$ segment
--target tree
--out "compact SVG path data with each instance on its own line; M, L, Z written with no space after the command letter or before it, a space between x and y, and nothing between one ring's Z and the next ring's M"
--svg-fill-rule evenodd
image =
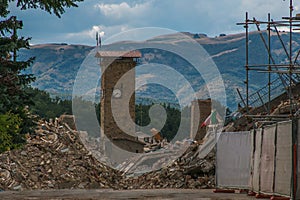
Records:
M52 98L51 98L50 94L44 91L42 91L36 88L34 89L30 88L29 87L27 92L33 94L30 96L32 96L34 104L30 108L31 113L47 120L51 119L49 118L55 119L53 118L58 117L63 114L72 114L72 102L71 100L63 99L58 98L60 97Z
M19 116L11 113L7 113L5 114L1 114L0 117L0 152L1 152L19 147L22 143L23 142L18 142L23 140L23 136L20 134L20 130L21 120Z
M163 128L162 128L161 132L164 138L165 138L169 141L170 141L174 138L178 131L180 125L181 119L181 112L182 111L177 108L170 106L170 104L163 103L160 105L165 108L167 116L167 118ZM150 109L154 104L147 105L139 104L135 106L135 114L136 116L135 121L137 125L142 126L147 126L151 121L151 120L149 116L149 111ZM158 128L154 126L156 123L154 119L153 123L154 127L152 127L148 130L148 134L151 133L150 129L153 128ZM157 123L160 124L160 122Z
M82 2L83 0L33 0L1 0L0 3L0 16L2 17L6 17L9 13L8 8L9 2L16 2L17 7L18 7L22 10L31 9L35 9L39 8L42 10L44 10L49 13L54 13L56 16L61 17L61 15L65 12L65 8L76 7L78 7L77 2Z
M33 104L31 93L27 90L34 78L32 74L21 74L22 71L28 67L34 61L34 57L24 61L18 59L17 54L18 51L23 48L29 48L29 42L30 38L18 37L17 33L19 29L22 29L23 25L22 21L18 20L16 16L9 16L9 3L15 2L17 7L18 7L22 10L29 9L35 9L39 8L51 14L52 13L59 17L64 13L66 7L77 7L76 2L80 2L84 0L6 0L0 0L0 116L2 120L0 127L4 126L6 118L11 121L8 123L15 123L16 127L20 127L18 129L6 132L9 136L4 136L4 131L0 128L0 134L6 139L12 137L11 141L18 143L15 145L11 145L10 147L18 146L26 141L24 135L32 130L34 125L33 120L30 116L27 107ZM15 118L20 119L20 120L10 120ZM10 124L10 128L15 126ZM19 137L20 133L23 137Z

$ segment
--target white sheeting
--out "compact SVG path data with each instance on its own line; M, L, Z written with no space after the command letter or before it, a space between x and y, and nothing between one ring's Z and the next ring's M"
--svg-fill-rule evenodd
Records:
M261 153L261 145L262 139L261 141L262 135L263 130L262 129L258 129L257 131L256 129L255 140L254 158L253 181L253 186L252 190L258 192L260 191L260 177Z
M221 133L221 134L217 143L217 162L216 171L217 187L234 188L249 188L250 169L251 153L251 137L250 132L231 132Z
M297 162L298 160L297 165L297 169L298 167L297 174L297 191L296 195L297 199L300 199L300 119L298 122L298 129L297 134L298 140L297 155L297 159L298 157Z
M206 157L213 149L216 145L216 140L217 142L222 132L222 130L217 128L213 128L209 130L208 130L205 137L203 139L203 143L198 149L198 157L202 159Z
M281 195L285 195L290 196L291 194L291 188L292 166L292 123L293 122L290 121L286 122L282 122L278 123L277 130L277 150L275 162L275 193Z
M261 174L260 182L261 180L261 192L271 194L273 193L274 173L275 152L275 148L276 124L271 126L267 126L264 128L262 144L261 163L260 176Z
M249 185L249 189L252 190L253 190L253 180L254 164L254 147L253 149L255 142L255 131L253 130L250 131L251 143L251 153L250 160L251 158L250 163L250 172Z

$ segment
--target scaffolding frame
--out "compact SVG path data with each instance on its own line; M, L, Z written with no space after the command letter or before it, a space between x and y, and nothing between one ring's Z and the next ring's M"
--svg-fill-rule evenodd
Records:
M300 83L300 65L297 61L300 54L300 50L296 50L293 46L293 31L300 30L300 15L293 16L294 7L293 4L293 0L289 0L289 17L282 17L282 20L278 21L271 20L271 14L268 13L268 21L260 21L255 18L249 19L248 11L246 12L245 21L241 23L237 23L237 25L243 25L245 29L246 57L245 63L246 75L245 86L246 84L246 97L244 100L239 90L238 93L242 100L242 103L245 105L247 114L246 116L251 118L255 121L262 122L262 124L271 124L288 119L292 120L292 170L291 178L292 182L292 188L291 195L292 199L295 199L297 195L297 190L298 184L297 180L298 172L297 173L298 163L298 136L297 132L298 124L297 114L299 111L297 107L297 102L294 102L293 86L295 86ZM250 71L255 71L269 74L268 76L267 93L267 103L263 103L262 96L259 92L261 89L257 91L258 97L266 111L267 115L254 115L249 112L249 101L251 96L249 93L249 75ZM275 82L272 78L271 73L274 73L278 75L278 81L280 81L289 99L289 115L271 115L272 87ZM250 39L249 28L250 25L255 25L266 50L268 55L268 63L251 65L249 61L249 37ZM271 28L274 28L274 30L286 55L287 63L276 63L272 55L271 32ZM288 28L289 43L287 48L279 32L278 27L284 27ZM265 38L260 28L261 23L262 24L267 26L267 41ZM293 49L297 53L293 56ZM293 115L293 110L298 111ZM255 127L255 123L253 123L254 129Z
M289 7L290 13L289 17L282 17L282 20L278 21L274 21L271 17L271 13L268 13L268 21L260 21L255 18L251 19L249 17L248 12L246 12L245 21L241 23L237 23L237 25L242 25L245 29L245 43L246 47L245 52L246 53L245 57L246 81L245 79L246 91L246 98L242 98L241 92L237 89L239 95L246 110L247 114L249 114L250 103L250 99L254 94L257 96L256 99L252 100L251 104L254 102L260 102L261 106L263 106L268 115L272 114L271 113L271 106L270 104L272 100L272 86L277 83L275 80L279 81L283 87L289 98L290 104L289 110L291 119L293 116L293 110L297 109L296 104L294 104L294 97L292 89L296 84L300 83L300 65L297 61L300 54L300 49L294 57L293 55L293 31L300 30L300 16L293 17L294 6L293 5L293 0L290 0L290 5ZM250 64L249 55L250 32L249 29L250 25L255 25L258 32L266 50L268 55L268 63L258 64ZM249 77L250 71L255 71L268 74L268 82L266 87L261 89L257 91L253 94L250 94L249 87L249 83L250 79ZM280 63L276 63L272 55L271 32L273 27L274 30L286 55L288 62L284 64ZM289 41L288 48L286 47L278 29L278 27L287 27L289 30ZM267 39L264 38L263 32L260 27L260 25L267 25ZM272 73L278 74L278 79L272 80ZM264 102L262 97L264 97L267 96L267 102ZM267 89L267 92L261 93L263 89Z

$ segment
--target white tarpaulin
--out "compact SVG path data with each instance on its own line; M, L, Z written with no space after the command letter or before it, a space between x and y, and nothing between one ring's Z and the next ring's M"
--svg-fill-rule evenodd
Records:
M216 177L217 187L232 188L249 188L250 169L251 153L251 137L250 132L226 132L221 134L217 143L217 156Z
M256 192L259 192L260 190L260 174L261 156L262 134L263 130L261 129L257 129L255 135L255 144L253 148L254 148L254 154L253 175L253 179L252 184L253 182L253 186L252 190Z
M261 179L260 177L261 184L260 191L264 193L271 194L273 193L274 174L275 150L275 145L276 127L276 123L275 125L267 126L264 128L262 140L261 164L260 173Z
M297 173L297 192L296 196L297 194L297 199L300 199L300 119L298 122L298 128L297 133L298 137L297 135L298 140L297 155L297 170L298 168Z
M275 163L276 168L275 169L275 193L281 195L285 195L290 196L291 194L291 188L292 166L292 123L293 122L290 121L286 122L282 122L278 123L277 128L277 147Z
M216 140L217 142L220 135L222 132L222 130L215 128L217 129L213 129L213 128L208 130L204 138L203 139L203 143L198 149L198 157L202 159L206 157L213 149L216 145Z
M255 131L253 130L250 131L251 143L251 153L250 160L251 158L250 163L250 171L249 186L250 190L253 190L253 179L254 163L254 147L253 149L255 142L255 136L254 138Z

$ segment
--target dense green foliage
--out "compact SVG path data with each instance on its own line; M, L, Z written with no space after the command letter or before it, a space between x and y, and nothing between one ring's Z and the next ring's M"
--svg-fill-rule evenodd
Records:
M22 71L26 70L33 62L34 58L30 58L27 60L18 60L18 51L22 49L28 49L30 38L18 37L18 30L22 29L23 25L22 21L18 20L16 16L9 16L9 2L15 2L17 7L24 10L24 9L39 8L48 12L49 13L53 13L59 17L65 12L64 7L76 7L76 3L84 0L66 0L56 1L34 0L1 0L0 3L0 121L0 138L1 142L0 151L2 151L18 147L25 143L25 134L32 132L34 127L33 119L28 111L28 105L30 108L33 104L33 96L29 91L30 85L35 79L32 74L21 74Z
M2 120L4 120L1 126L7 126L1 130L2 138L5 138L9 144L5 142L8 149L19 146L25 142L25 134L32 131L34 124L27 111L26 107L32 105L32 101L29 94L25 90L34 79L34 78L31 74L25 75L20 74L20 72L28 67L33 62L33 57L26 61L17 61L17 51L22 48L29 48L29 39L18 38L16 33L18 29L22 29L22 22L18 20L14 16L0 22L0 86L0 115L2 115ZM20 127L17 129L13 129L10 131L5 128ZM13 120L16 116L23 120ZM9 122L5 123L5 119ZM11 123L16 123L15 126ZM3 151L6 148L2 147ZM19 133L15 132L19 131Z
M40 8L38 9L44 10L49 13L54 13L56 16L61 17L61 15L65 12L65 8L76 7L77 7L77 2L82 2L83 0L34 0L1 0L0 3L0 16L5 16L9 14L8 9L8 3L11 2L16 2L17 7L18 7L22 10L31 9L35 9Z
M165 109L167 116L166 122L163 127L161 131L163 137L170 141L178 134L180 135L178 139L183 139L187 138L187 134L189 134L190 130L190 107L186 107L182 110L173 106L170 106L170 104L166 104L165 103L161 104ZM137 125L142 126L147 126L150 122L149 111L153 104L145 105L141 104L137 104L139 105L136 105L136 117L135 121ZM179 129L180 124L182 126L180 130ZM152 128L156 128L158 127L150 127ZM149 135L150 133L150 129L148 133ZM154 126L155 126L155 120L154 122Z
M72 100L63 100L57 97L55 98L51 98L50 94L44 91L41 91L37 89L28 88L27 93L31 95L33 100L34 104L30 106L30 112L33 114L48 120L51 118L53 119L63 114L74 114L72 111L72 103L76 102L74 103L79 107L75 110L81 115L76 115L77 126L82 130L88 130L90 136L95 137L99 137L100 115L100 103L96 104L92 102L84 100L81 98L75 98ZM176 134L180 134L183 136L177 139L182 139L187 138L190 131L190 107L186 107L182 110L173 105L162 103L160 104L164 107L167 114L167 119L165 124L161 132L164 137L169 141L173 139ZM136 114L135 121L137 125L142 126L146 126L150 123L149 112L150 108L155 104L153 103L149 104L137 104L135 108ZM95 126L92 121L88 120L80 120L83 119L87 119L96 112L98 120L99 126ZM185 133L179 133L179 125L181 125ZM150 128L157 128L154 121L154 127ZM150 135L150 129L146 132Z
M70 100L63 100L57 97L55 98L51 98L49 93L45 92L46 91L41 91L37 89L28 89L30 94L32 94L32 98L34 103L35 104L30 107L30 109L32 113L41 117L45 119L48 119L58 117L63 114L72 114L72 101Z
M58 98L51 98L49 93L35 89L31 92L33 95L34 104L35 105L31 106L32 113L40 116L43 118L48 119L58 117L63 114L72 114L72 100L62 100ZM178 133L178 129L182 119L182 125L187 134L189 133L190 127L190 107L184 107L183 111L169 104L162 103L161 105L165 108L167 115L167 119L165 124L161 132L165 138L170 141ZM89 135L93 137L99 137L99 126L95 127L92 121L88 120L79 120L89 118L95 111L100 126L100 103L95 104L92 102L84 100L80 98L73 99L78 107L76 111L81 114L77 116L77 125L80 129L89 131ZM150 108L154 105L153 103L146 105L140 104L136 105L135 110L136 116L135 121L137 125L142 126L146 126L150 123L149 112ZM148 134L150 134L150 130L148 130ZM152 128L156 128L158 127L150 127ZM184 139L185 137L180 138Z
M0 152L1 152L19 147L21 144L25 142L23 135L20 134L20 127L22 123L22 119L17 115L11 113L8 113L4 114L0 114Z

